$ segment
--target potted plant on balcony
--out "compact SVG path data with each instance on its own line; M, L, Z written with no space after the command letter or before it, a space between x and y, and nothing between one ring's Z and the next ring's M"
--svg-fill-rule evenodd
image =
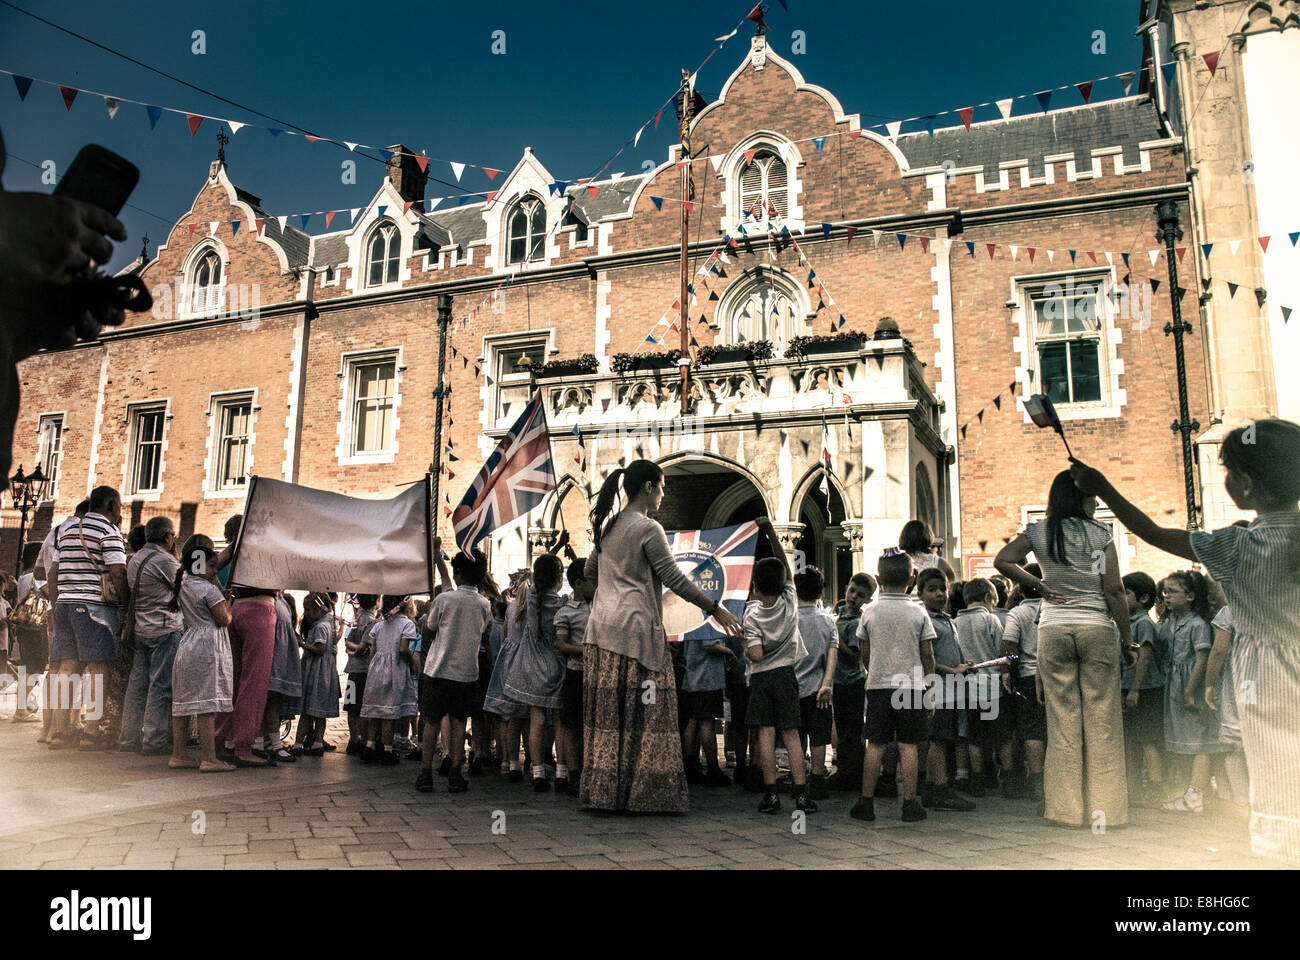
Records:
M611 361L611 370L620 375L641 370L659 370L677 366L678 360L682 355L680 350L674 349L664 353L635 354L625 353L615 354Z
M737 344L709 345L698 348L696 359L700 365L771 359L773 352L771 341L758 340Z
M599 364L596 357L589 353L573 358L563 358L552 360L541 367L536 375L541 378L593 374L598 372Z
M785 351L786 358L802 359L808 356L833 353L853 352L859 350L864 342L869 339L867 334L856 331L847 331L830 335L811 335L792 338Z
M878 323L872 339L876 341L895 339L903 339L898 325L896 321L889 317L882 317Z

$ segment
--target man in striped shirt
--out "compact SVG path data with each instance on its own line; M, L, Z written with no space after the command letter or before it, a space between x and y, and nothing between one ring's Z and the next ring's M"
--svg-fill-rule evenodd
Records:
M56 557L48 585L55 620L49 659L61 678L57 689L64 694L72 688L71 677L81 671L84 676L83 699L95 719L102 715L105 670L115 658L119 626L117 604L105 602L100 576L107 575L121 598L127 594L125 546L120 532L121 504L118 491L105 485L92 490L88 512L78 523L67 522L59 528ZM62 701L55 712L51 747L76 746L74 732L76 705ZM96 746L94 734L86 738Z

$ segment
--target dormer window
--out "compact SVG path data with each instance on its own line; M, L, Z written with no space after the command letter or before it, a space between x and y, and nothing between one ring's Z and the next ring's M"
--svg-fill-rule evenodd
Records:
M196 313L204 313L218 308L221 300L222 272L221 260L216 252L210 250L201 256L194 270L191 287L192 291L191 310Z
M587 241L588 237L588 224L578 216L572 205L569 210L565 215L562 221L561 227L574 227L574 242L581 243Z
M739 184L741 218L751 214L760 221L789 215L787 164L771 149L760 149L749 164L741 168Z
M530 197L521 201L512 211L508 221L508 263L518 263L540 260L544 258L547 227L545 206L536 198Z
M399 278L401 236L396 226L390 221L384 221L372 234L367 246L367 286L380 286L397 282Z

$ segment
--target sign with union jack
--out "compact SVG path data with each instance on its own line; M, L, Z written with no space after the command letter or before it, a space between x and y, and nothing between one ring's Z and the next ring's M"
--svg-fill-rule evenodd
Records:
M545 496L557 486L541 393L537 392L483 466L452 515L455 537L462 551L470 553L478 542L495 530L526 514L541 503Z
M681 532L668 535L669 546L680 568L712 600L718 601L737 618L742 618L749 592L758 537L758 526L753 520L739 525L713 529ZM663 600L663 616L665 631L670 642L713 639L724 640L726 635L702 610L666 589Z

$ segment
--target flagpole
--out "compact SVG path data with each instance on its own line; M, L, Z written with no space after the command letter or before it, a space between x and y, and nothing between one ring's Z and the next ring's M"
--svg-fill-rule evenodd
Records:
M429 473L431 477L430 494L432 502L429 521L431 539L438 525L436 510L438 509L443 458L443 448L442 431L444 397L447 391L445 355L447 330L451 320L453 297L449 294L440 294L437 303L437 322L439 329L438 370L438 383L435 393L434 456L430 465ZM432 551L429 559L432 563Z
M437 502L435 490L436 479L434 473L427 473L425 478L426 492L426 522L427 574L430 598L436 597L434 571L436 562L434 545Z
M682 69L682 80L679 128L681 145L680 159L684 161L682 184L682 195L686 202L681 204L680 307L678 318L681 356L679 360L681 400L681 413L684 418L689 408L690 368L688 315L689 311L688 289L689 281L688 245L689 239L689 207L694 198L694 183L690 160L690 136L689 132L693 102L689 73Z

